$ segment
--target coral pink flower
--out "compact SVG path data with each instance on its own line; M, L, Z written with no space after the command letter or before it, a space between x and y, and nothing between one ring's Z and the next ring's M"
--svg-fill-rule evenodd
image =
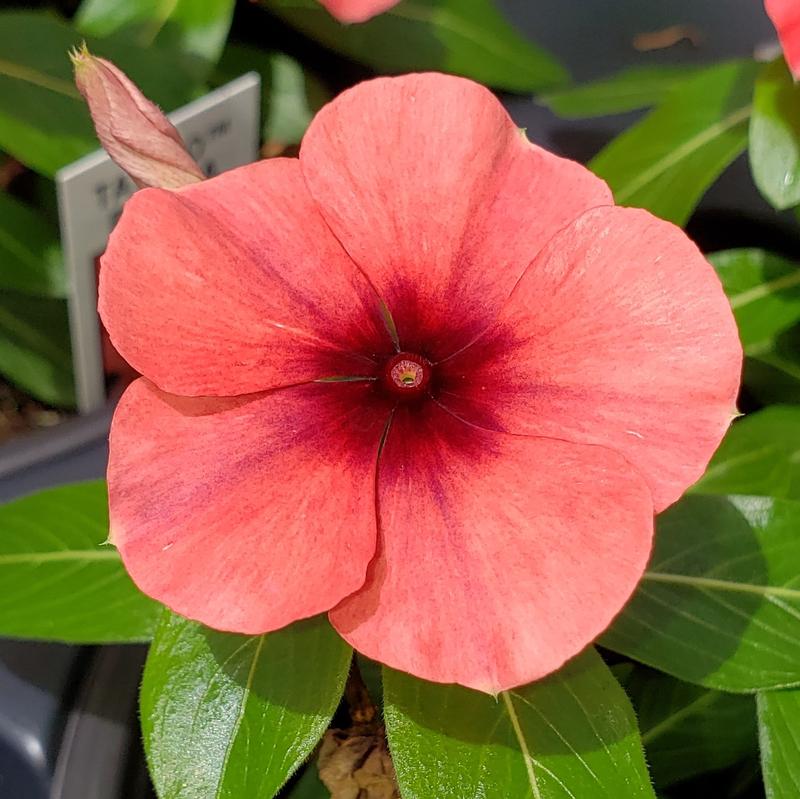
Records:
M400 0L318 0L334 17L342 22L349 23L357 23L364 22L396 5Z
M530 144L487 89L462 78L425 74L369 81L342 94L318 114L304 140L299 158L262 161L177 190L143 189L128 202L103 259L99 305L114 344L143 377L127 389L112 427L109 481L113 540L137 585L179 613L223 630L260 634L324 611L347 642L374 659L430 680L459 683L492 693L553 672L595 638L621 609L643 573L651 546L653 517L700 476L733 416L742 355L732 314L713 270L681 230L640 210L614 207L608 187L584 168Z
M777 31L787 63L795 78L800 80L800 2L796 0L765 0L765 8Z

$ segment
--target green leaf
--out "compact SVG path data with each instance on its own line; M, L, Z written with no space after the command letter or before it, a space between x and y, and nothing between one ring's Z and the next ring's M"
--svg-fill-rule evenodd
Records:
M66 293L66 282L57 233L41 215L5 192L0 192L0 290L9 290L37 296L52 297L64 297Z
M763 344L800 321L800 268L796 263L759 249L734 249L713 253L707 257L718 273L735 314L742 342L747 353L748 349L763 350Z
M764 346L750 348L752 355L746 359L744 373L744 382L748 390L763 404L800 403L800 327L796 326L790 330L780 334L774 340L766 342Z
M619 204L646 208L656 215L679 224L685 223L706 190L745 147L747 142L747 122L750 115L752 91L757 65L748 61L727 63L709 68L693 78L680 83L657 109L612 141L590 162L590 168L609 183Z
M222 53L232 21L235 0L173 0L169 2L157 0L84 0L78 10L74 19L77 29L84 34L101 37L122 33L129 37L132 42L143 47L152 46L175 50L197 56L209 62L216 62Z
M796 799L800 793L800 690L763 693L758 695L758 718L762 768L766 792L769 799Z
M77 643L104 643L144 641L150 639L160 607L139 592L128 577L114 548L104 544L108 534L107 492L102 480L48 490L4 505L0 510L0 634L4 636L53 640Z
M603 645L681 679L725 691L748 692L800 684L800 510L800 503L761 497L734 497L688 496L660 516L653 559L634 596L601 640Z
M744 383L748 390L764 404L800 401L800 327L800 268L797 263L758 249L737 249L714 253L708 256L718 273L734 310L746 356Z
M766 199L776 208L781 210L800 204L800 89L796 86L783 58L780 58L764 66L756 81L750 130L749 160L755 183Z
M357 652L355 658L355 662L358 668L360 675L369 695L370 699L377 708L379 713L382 713L383 697L383 670L381 664L364 656Z
M581 797L617 799L653 798L635 718L627 697L597 653L590 648L555 674L536 683L502 693L498 699L457 686L428 683L399 672L384 669L386 727L403 799L507 799L511 797L533 797L537 799L567 799Z
M653 780L657 788L664 788L674 783L708 771L724 769L740 760L757 749L755 703L752 697L721 692L690 684L638 665L622 684L634 704Z
M287 146L299 143L316 111L330 99L330 95L321 82L298 62L282 53L271 53L239 45L229 45L224 52L215 76L222 84L249 70L255 70L261 75L263 126L263 138L266 144L279 150Z
M492 0L404 0L394 7L363 24L345 26L335 21L316 0L261 0L268 8L311 37L332 49L369 66L381 73L433 70L463 75L497 88L525 92L556 86L566 81L567 73L552 57L521 36L503 17Z
M273 54L271 79L264 129L264 139L268 142L284 144L294 144L300 142L315 113L329 98L327 92L319 81L312 76L295 60L282 54Z
M631 67L611 76L540 95L535 100L548 107L559 116L569 119L580 119L621 113L660 104L678 83L701 72L698 67L681 65L658 65L660 66Z
M312 751L327 726L340 700L352 652L323 617L302 621L269 635L245 636L214 631L166 612L156 631L146 665L140 697L143 734L151 774L160 799L241 799L245 797L272 797Z
M800 408L788 405L780 406L775 405L735 421L710 463L704 475L692 490L704 493L723 494L755 494L800 500Z
M0 373L39 400L60 407L74 407L75 399L70 349L69 326L66 302L60 299L33 297L4 290L0 295Z
M74 86L67 50L78 45L84 37L56 18L44 13L13 11L0 12L0 148L42 174L51 177L62 166L99 147L86 107ZM189 100L197 85L180 58L171 53L156 49L137 48L125 42L87 39L93 53L111 59L137 83L145 94L169 112Z

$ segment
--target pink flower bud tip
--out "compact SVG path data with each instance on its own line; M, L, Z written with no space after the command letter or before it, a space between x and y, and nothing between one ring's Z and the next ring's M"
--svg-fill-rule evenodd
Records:
M84 44L69 54L74 67L76 85L87 102L99 140L112 159L141 187L150 186L173 189L201 181L204 176L199 166L186 149L179 133L157 106L146 98L126 75L109 61L92 55Z

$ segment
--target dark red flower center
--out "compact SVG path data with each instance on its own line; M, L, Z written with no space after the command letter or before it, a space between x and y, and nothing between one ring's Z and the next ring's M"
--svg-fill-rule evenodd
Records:
M417 354L406 352L400 352L387 361L383 370L383 383L387 390L393 395L399 398L411 399L422 396L427 390L431 381L433 366L427 359Z

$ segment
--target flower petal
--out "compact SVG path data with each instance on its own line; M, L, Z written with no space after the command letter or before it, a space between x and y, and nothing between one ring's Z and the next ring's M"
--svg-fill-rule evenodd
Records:
M334 17L345 23L359 23L364 22L396 5L400 0L318 0Z
M654 513L648 487L623 458L603 448L484 431L472 428L432 404L421 414L400 409L393 420L379 464L378 499L380 526L378 553L370 568L365 586L330 612L331 621L348 642L368 656L427 680L459 683L491 694L550 674L591 642L620 610L643 573L650 551Z
M460 417L491 429L604 445L621 453L641 471L651 488L657 511L672 503L700 477L734 416L743 355L731 309L714 270L680 229L639 209L603 208L590 211L554 238L526 272L496 324L471 346L440 367L443 403Z
M303 141L300 160L310 190L337 238L372 280L394 317L403 349L423 349L432 360L447 356L492 319L529 263L552 235L588 208L613 202L607 186L582 166L557 157L528 142L493 95L482 86L462 78L431 73L371 80L345 92L318 113Z
M366 567L375 550L374 480L378 445L389 411L378 402L364 402L374 389L367 383L309 384L248 397L191 399L165 394L148 381L140 378L125 393L113 419L108 477L112 537L133 580L142 591L181 614L218 629L254 634L279 628L295 620L327 610L363 583Z
M374 367L368 356L393 349L380 317L377 295L331 234L309 196L296 160L277 159L249 165L174 192L147 188L130 198L101 261L99 309L114 344L130 365L167 391L185 395L238 395L326 376L370 374Z
M795 0L765 0L765 8L777 31L786 60L795 78L800 80L800 4Z

